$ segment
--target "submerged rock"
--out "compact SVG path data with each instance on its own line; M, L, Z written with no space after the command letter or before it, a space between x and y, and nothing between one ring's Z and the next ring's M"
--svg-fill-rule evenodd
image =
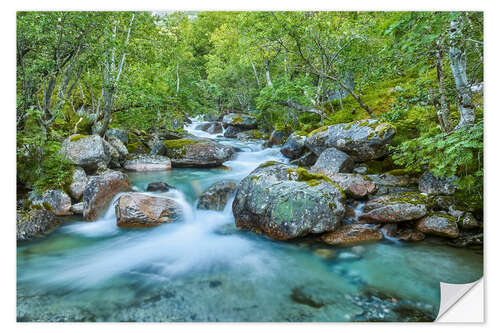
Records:
M28 240L51 229L61 222L60 221L53 212L45 209L32 209L27 212L18 212L16 218L16 237L17 241L21 241Z
M60 152L63 156L74 164L83 168L87 171L94 171L101 167L106 167L109 163L111 159L111 153L109 150L109 144L98 135L88 135L74 134L63 141Z
M144 228L156 226L165 223L172 222L181 217L182 213L181 207L173 200L168 198L148 195L139 193L126 193L121 195L115 207L117 223L118 227L127 228Z
M387 145L391 143L395 133L395 128L391 125L387 123L382 123L376 120L368 119L369 120L354 121L350 123L337 124L318 129L310 133L304 143L310 150L319 155L327 148L336 148L348 154L357 162L366 161L379 158L384 156L388 153L387 149Z
M440 178L436 177L429 172L426 172L420 177L419 182L419 188L420 192L429 194L446 195L451 195L455 193L457 187L453 184L454 178Z
M340 222L345 213L345 197L342 190L332 183L328 178L321 175L310 174L304 169L297 169L293 166L276 162L266 162L261 165L242 181L238 187L236 196L232 207L237 227L263 233L274 239L285 240L300 237L312 233L321 233L334 230Z
M154 192L155 191L160 191L165 192L170 190L171 189L175 189L175 187L163 182L153 182L148 184L146 191Z
M410 192L408 193L400 193L384 196L368 201L364 208L364 213L359 216L359 220L369 222L381 223L382 222L390 223L414 220L422 217L427 214L426 199L424 195L417 193Z
M382 233L378 230L372 227L364 225L356 224L350 225L345 225L339 228L332 232L323 235L321 238L324 242L330 245L334 245L339 246L356 244L381 240L383 237Z
M108 205L115 195L121 192L128 191L131 189L130 182L127 176L121 172L117 171L110 171L99 175L90 177L83 194L83 200L84 204L83 215L84 219L88 221L92 221L96 219L101 211Z
M158 155L135 155L124 163L124 169L127 170L140 172L145 171L156 171L169 170L173 167L170 159L166 157Z
M197 208L200 209L222 211L229 200L235 189L237 184L231 181L218 181L207 189L201 196L198 203Z
M163 142L166 148L166 156L170 158L173 167L214 167L219 166L223 163L231 159L235 151L234 147L218 143L212 140L193 137L192 138L176 140L167 140Z
M326 260L330 260L336 258L338 255L336 251L332 249L327 249L319 248L321 249L317 249L312 253L317 256L321 258Z
M350 156L339 150L335 148L328 148L322 152L316 162L311 169L313 172L325 174L336 173L348 173L352 172L354 166L354 162Z
M68 194L61 190L48 190L40 195L32 195L30 198L31 206L40 206L41 209L45 209L50 211L59 216L64 215L72 215L72 212L70 211L71 205L71 199Z
M85 172L82 168L77 167L74 171L72 177L72 181L68 189L68 192L71 197L76 200L80 200L83 194L88 179Z
M257 127L257 122L256 118L252 116L247 114L237 113L232 113L225 115L222 120L222 123L227 126L231 126L243 129L256 129Z
M431 215L423 218L418 221L416 225L416 229L424 233L439 236L453 238L457 238L459 235L459 231L458 226L455 220L452 216L438 215Z
M305 143L306 136L300 135L296 132L293 132L288 138L284 144L280 151L285 157L292 159L297 159L304 154L306 150Z

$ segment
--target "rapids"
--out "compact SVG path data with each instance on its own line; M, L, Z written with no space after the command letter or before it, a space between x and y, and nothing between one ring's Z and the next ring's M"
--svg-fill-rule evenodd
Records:
M157 194L172 198L183 206L183 217L181 221L143 230L122 230L117 227L113 203L96 222L85 222L75 217L67 218L63 225L45 237L17 245L17 321L341 321L364 320L418 320L403 310L409 307L426 318L437 315L439 308L439 282L468 283L482 277L482 250L452 248L433 238L414 244L398 243L385 239L379 243L365 245L356 253L350 248L334 248L337 256L329 259L317 255L317 249L332 249L313 241L278 242L250 232L238 230L234 225L230 201L222 212L196 210L196 201L201 192L217 181L223 179L239 181L260 164L268 160L287 161L276 148L262 149L260 142L242 142L195 130L200 121L196 120L185 129L195 135L207 137L235 146L239 150L234 159L225 163L226 168L200 169L174 169L167 171L128 173L135 190L144 192L149 182L164 181L177 189ZM397 310L395 303L405 305ZM372 313L378 305L381 311Z

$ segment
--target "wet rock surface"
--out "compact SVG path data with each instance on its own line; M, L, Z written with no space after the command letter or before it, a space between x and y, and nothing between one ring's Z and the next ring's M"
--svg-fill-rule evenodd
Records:
M173 167L170 159L166 157L158 155L135 155L125 162L124 163L124 169L126 170L139 172L152 171L156 171L169 170Z
M222 123L227 126L231 126L243 129L256 129L257 127L257 122L256 118L250 115L241 113L232 113L225 115L222 120Z
M56 226L61 222L54 213L48 210L44 209L32 209L24 212L17 212L16 221L16 237L17 241L24 241L29 240L50 230Z
M168 140L164 141L166 149L165 155L171 159L172 167L214 167L219 166L233 157L235 150L233 147L226 145L207 139L202 139L194 137L177 140Z
M152 182L154 183L149 183L146 189L146 191L157 192L155 191L164 192L168 191L171 189L175 189L175 187L163 182Z
M364 208L364 213L360 215L359 219L366 222L383 223L390 223L414 220L424 216L427 214L426 197L418 193L411 192L407 193L400 193L384 196L368 201Z
M75 165L83 168L87 171L95 171L101 166L107 166L111 159L111 153L108 145L99 135L88 135L74 134L64 140L61 146L60 153Z
M321 236L321 240L326 243L330 245L337 246L343 246L376 241L380 240L384 237L381 232L375 228L370 226L357 224L351 225L345 225L340 227L334 231Z
M54 214L59 216L66 215L70 215L73 213L70 211L71 205L71 199L68 194L61 190L48 190L40 195L34 195L30 196L31 205L42 206L44 209L52 211Z
M419 231L428 234L445 237L452 238L457 238L459 235L459 230L455 218L448 216L431 215L423 218L417 221L416 228Z
M304 154L306 150L305 143L306 135L301 135L295 132L288 137L280 151L284 156L293 160L300 157Z
M197 208L200 209L222 211L229 200L235 189L237 185L235 182L229 181L219 181L212 185L207 190L203 192L198 202Z
M354 161L350 157L350 156L339 150L335 148L329 148L323 151L315 163L311 168L312 171L316 173L328 174L341 173L348 173L352 172L354 165Z

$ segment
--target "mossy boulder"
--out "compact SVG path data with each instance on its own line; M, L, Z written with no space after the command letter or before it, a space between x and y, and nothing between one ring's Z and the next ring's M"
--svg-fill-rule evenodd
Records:
M71 200L70 196L61 190L48 190L39 195L32 193L29 198L31 207L36 208L48 210L59 216L68 215L72 215L71 209Z
M286 240L304 236L308 234L321 233L334 230L339 224L345 213L345 196L340 188L323 175L309 173L307 170L290 165L277 162L270 162L262 164L243 180L238 187L232 208L237 227L265 234L273 239Z
M56 215L51 211L46 209L40 208L33 208L27 211L18 211L16 215L16 237L17 241L24 241L32 239L37 236L41 235L52 229L60 223L60 221Z
M236 138L239 140L244 141L259 140L263 138L263 134L260 131L256 130L247 130L249 131L244 131L237 133Z
M350 197L357 199L365 198L369 195L376 193L377 189L375 182L368 177L363 175L344 173L331 172L327 169L319 169L319 173L325 174L327 176L336 184L341 187L344 192Z
M429 194L444 195L451 195L455 193L457 188L453 183L456 178L443 178L435 176L429 172L425 172L419 179L419 188L420 192Z
M211 134L215 134L222 133L223 129L222 128L222 124L219 122L214 122L216 121L212 122L208 122L200 124L195 127L196 130L199 130L204 131Z
M121 141L124 145L128 145L129 135L129 131L124 129L112 128L111 128L106 131L105 135L109 142L110 137L111 138L115 138Z
M414 192L403 192L379 197L368 201L364 208L364 213L359 216L359 220L370 223L392 223L415 220L427 215L427 196Z
M165 148L165 155L172 160L171 161L173 167L216 167L231 159L236 150L233 147L218 143L212 140L193 137L188 137L188 138L176 140L167 140L163 141Z
M310 167L315 164L318 158L318 156L312 152L306 152L304 155L294 160L290 161L290 165L291 164L302 167Z
M256 129L257 127L257 121L255 117L247 114L239 113L232 113L225 115L222 120L223 125L236 127L242 129Z
M100 167L106 167L109 163L111 159L111 154L108 143L98 135L88 135L74 134L64 140L61 146L60 153L67 159L75 165L83 168L87 171L91 171L92 172L96 170Z
M333 147L342 151L352 157L355 162L361 162L376 159L384 156L388 154L387 145L391 143L395 133L395 128L390 124L371 119L358 121L333 125L326 127L320 128L309 133L304 145L319 156L325 149Z
M295 132L288 137L280 151L284 156L293 160L297 159L304 154L306 150L305 143L306 136Z
M237 138L237 136L240 132L244 131L243 129L232 126L227 126L224 131L224 137L229 138Z
M439 236L451 238L457 238L459 235L459 231L457 223L455 218L451 216L441 215L434 215L434 214L422 218L417 222L416 227L417 230L425 234L429 234Z

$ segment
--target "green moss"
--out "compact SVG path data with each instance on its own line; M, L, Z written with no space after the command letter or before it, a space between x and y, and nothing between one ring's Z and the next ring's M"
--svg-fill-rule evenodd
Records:
M318 133L326 131L328 128L328 126L323 126L321 127L316 129L310 132L307 136L310 137Z
M133 153L137 151L138 150L139 142L134 142L132 143L128 143L127 145L127 149L129 153Z
M419 193L413 192L402 192L393 197L388 200L389 202L398 203L422 204L426 205L430 202L428 202L428 198L426 196Z
M263 168L274 165L279 164L279 162L273 161L268 161L266 162L265 162L259 165L259 168Z
M258 176L251 176L250 178L255 181L257 181L262 177Z
M308 132L301 130L297 131L295 131L294 134L298 136L307 136L308 134Z
M408 172L404 169L393 169L395 170L391 170L387 172L386 173L386 174L394 176L403 176L408 175Z
M192 144L197 142L196 140L186 139L179 139L175 140L167 140L163 141L164 146L168 149L174 149L181 148L187 145Z
M432 212L427 215L429 216L436 216L445 218L452 221L457 221L457 218L451 215L442 213Z
M235 125L240 124L244 121L242 117L238 115L236 116L232 119L232 124Z
M48 204L50 203L44 201L42 204L45 210L47 210L51 212L53 212L53 208L52 205Z
M69 140L70 142L74 142L86 137L89 137L89 135L77 134L72 136L71 136Z

